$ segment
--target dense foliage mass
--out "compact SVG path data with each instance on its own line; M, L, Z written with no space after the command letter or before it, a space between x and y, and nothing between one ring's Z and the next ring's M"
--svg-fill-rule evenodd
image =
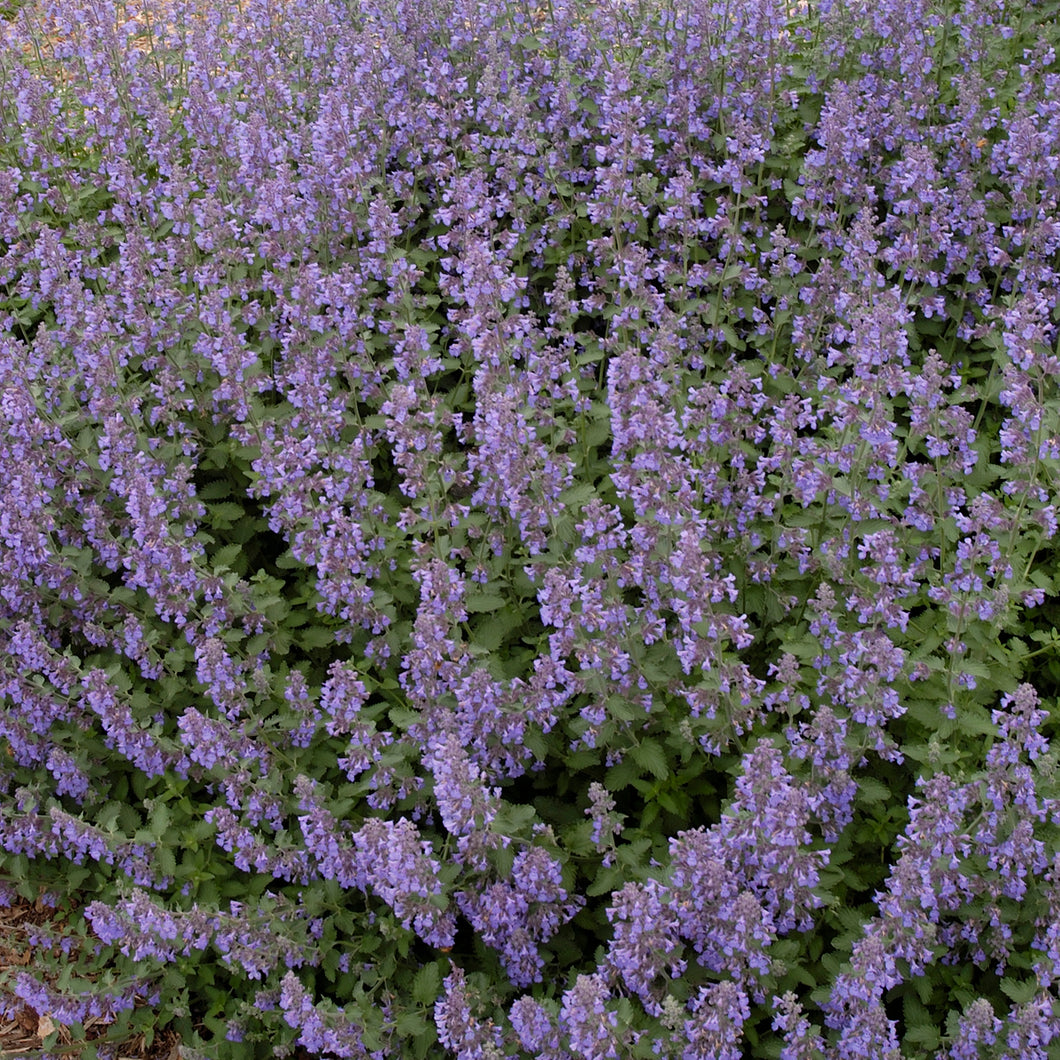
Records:
M204 1056L624 1058L1027 1058L1060 1055L1060 784L1054 741L1060 688L1056 536L1060 487L1060 86L1055 5L1024 0L675 0L505 7L485 0L150 0L31 3L8 25L0 53L0 791L0 879L9 898L47 890L69 915L37 934L38 966L5 973L10 994L79 1034L91 1016L113 1020L113 1040L139 1025L171 1025Z

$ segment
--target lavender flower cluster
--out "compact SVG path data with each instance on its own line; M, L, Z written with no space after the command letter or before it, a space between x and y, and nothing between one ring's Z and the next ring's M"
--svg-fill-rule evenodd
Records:
M112 1019L146 1000L193 1046L223 1060L258 1042L278 1056L516 1058L1046 1058L1060 1051L1060 795L1055 740L1060 663L1055 565L1060 489L1060 36L1046 0L663 0L499 5L481 0L142 0L27 0L0 43L0 557L0 885L66 892L70 931L3 987L58 1022Z

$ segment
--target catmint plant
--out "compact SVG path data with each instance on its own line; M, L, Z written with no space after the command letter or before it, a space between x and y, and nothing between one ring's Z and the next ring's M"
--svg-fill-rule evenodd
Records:
M166 1027L191 1054L214 1057L670 1058L1051 1057L1060 1043L1058 778L1053 747L1060 675L1056 574L1060 445L1057 23L1047 2L628 0L596 4L402 0L26 1L0 32L0 659L0 900L52 899L54 922L33 928L34 966L0 971L2 1014L33 1009L89 1058Z

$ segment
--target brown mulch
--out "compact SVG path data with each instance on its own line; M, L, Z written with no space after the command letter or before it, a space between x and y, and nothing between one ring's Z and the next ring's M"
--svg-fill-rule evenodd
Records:
M75 1060L78 1050L68 1029L55 1023L48 1013L39 1013L23 1002L15 1018L0 1018L0 1057L18 1060L50 1056L65 1056ZM0 974L29 966L33 959L33 948L28 939L29 929L50 923L59 926L62 914L39 899L34 903L20 899L9 906L0 908ZM158 1033L149 1046L143 1033L137 1033L117 1045L117 1060L179 1060L181 1054L179 1037L174 1032L163 1030ZM84 1025L87 1040L93 1040L106 1034L109 1025L98 1019L88 1019ZM58 1044L44 1053L43 1040L58 1030Z
M110 1025L99 1018L91 1018L84 1023L84 1036L75 1041L68 1028L54 1022L48 1013L39 1013L22 1002L15 1018L0 1017L0 1060L78 1060L83 1042L96 1040L107 1035ZM32 929L48 925L58 931L62 926L64 914L40 899L32 903L19 898L7 906L0 905L0 977L33 964L33 945L28 938ZM115 1060L183 1060L188 1054L182 1050L180 1036L169 1028L155 1031L150 1044L143 1032L134 1033L122 1042L112 1043ZM299 1046L294 1051L292 1060L320 1060L320 1056ZM57 1031L59 1041L45 1049L43 1041ZM12 999L13 995L0 986L0 1003Z

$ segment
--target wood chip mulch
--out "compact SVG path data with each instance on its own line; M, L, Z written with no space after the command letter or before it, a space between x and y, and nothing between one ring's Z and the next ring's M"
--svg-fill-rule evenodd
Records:
M48 1013L39 1013L23 1002L14 1018L0 1017L0 1057L4 1060L34 1060L48 1056L76 1060L79 1050L67 1028L54 1022ZM40 899L33 903L18 899L10 905L0 908L0 975L30 966L33 959L33 948L28 938L30 929L51 923L59 925L62 914ZM117 1045L116 1060L181 1060L180 1038L171 1031L161 1030L149 1046L143 1033L137 1033ZM98 1019L89 1019L84 1025L87 1039L91 1040L106 1035L107 1024ZM58 1043L44 1052L43 1040L58 1031ZM7 1000L12 997L0 988L0 999Z

